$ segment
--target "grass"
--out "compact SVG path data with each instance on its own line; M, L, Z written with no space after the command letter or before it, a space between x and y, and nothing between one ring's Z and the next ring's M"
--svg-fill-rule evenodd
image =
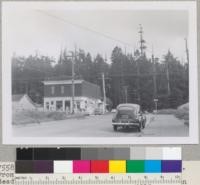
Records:
M185 123L188 127L189 125L189 104L185 104L180 106L176 109L164 109L158 110L157 114L172 114L179 119L184 120L184 125Z
M174 109L160 109L162 110L158 110L157 113L158 114L176 114L174 113L178 110Z
M67 114L64 112L46 112L34 110L33 111L23 110L25 111L16 112L18 113L13 113L13 118L12 116L13 124L16 125L25 124L36 123L47 122L49 121L62 120L74 118L83 118L86 116L82 113L80 113L72 115Z

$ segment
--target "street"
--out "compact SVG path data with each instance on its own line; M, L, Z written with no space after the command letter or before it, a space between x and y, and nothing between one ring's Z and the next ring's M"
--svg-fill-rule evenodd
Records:
M122 129L116 132L113 131L112 122L112 114L108 114L104 115L88 116L84 118L55 121L48 122L36 124L23 125L19 126L13 126L13 135L17 137L17 136L22 137L46 137L44 136L55 137L112 137L163 137L161 136L168 137L183 137L189 135L189 128L180 120L176 118L172 115L154 115L150 114L146 115L147 119L146 127L140 132L137 131L137 129L122 130Z

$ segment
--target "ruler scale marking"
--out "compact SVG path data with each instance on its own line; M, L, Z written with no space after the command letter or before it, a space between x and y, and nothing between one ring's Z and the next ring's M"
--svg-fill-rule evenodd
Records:
M73 185L78 184L100 184L98 185L105 184L115 184L120 185L118 184L123 184L130 185L128 184L138 185L157 184L161 184L165 185L170 183L174 185L178 185L181 184L181 175L179 174L174 175L164 174L165 178L161 177L163 176L157 175L152 177L152 175L147 175L135 174L130 176L124 175L118 175L114 174L110 175L95 175L95 176L90 174L78 176L72 175L65 175L64 179L63 176L57 175L50 175L49 173L49 180L47 180L47 175L32 175L31 173L32 178L24 178L22 177L29 175L27 174L19 174L21 175L16 175L17 177L15 178L16 182L16 184L23 185L38 185L45 184L56 185L69 184Z

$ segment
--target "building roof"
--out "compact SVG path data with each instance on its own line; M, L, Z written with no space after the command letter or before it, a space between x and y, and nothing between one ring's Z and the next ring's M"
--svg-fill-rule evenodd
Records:
M13 95L12 96L12 101L16 102L21 100L21 98L26 94L15 94Z
M41 82L45 85L61 85L68 84L72 84L72 80L71 78L69 79L64 78L66 79L49 78L51 79L47 79ZM82 79L74 79L74 84L79 84L86 83L94 86L98 86L98 87L100 86L96 84Z
M72 78L72 76L62 75L58 75L60 76L54 76L45 78L44 81L53 81L66 80L71 80ZM74 79L76 80L81 79L75 76Z
M16 94L12 95L12 101L14 102L18 102L25 96L28 100L29 102L35 106L35 104L30 97L26 94Z
M47 81L43 81L44 85L49 85L64 84L72 84L72 80L45 80ZM80 84L85 80L74 80L74 84Z

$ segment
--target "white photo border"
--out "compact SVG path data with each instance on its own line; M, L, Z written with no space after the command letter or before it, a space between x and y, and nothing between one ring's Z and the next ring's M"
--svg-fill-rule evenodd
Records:
M19 2L2 2L2 116L3 144L30 145L30 144L45 145L86 145L125 144L198 144L199 140L198 135L199 128L198 127L198 83L197 46L197 16L196 1L147 1L140 2L136 1L122 2L107 1L101 2L52 2ZM34 8L46 10L51 9L58 10L62 9L71 10L109 10L187 10L189 14L189 31L188 42L190 54L189 73L189 117L190 121L189 132L189 137L14 137L12 134L12 115L11 76L11 63L10 59L12 55L9 51L5 36L6 30L4 12L5 11L16 7L25 9Z

